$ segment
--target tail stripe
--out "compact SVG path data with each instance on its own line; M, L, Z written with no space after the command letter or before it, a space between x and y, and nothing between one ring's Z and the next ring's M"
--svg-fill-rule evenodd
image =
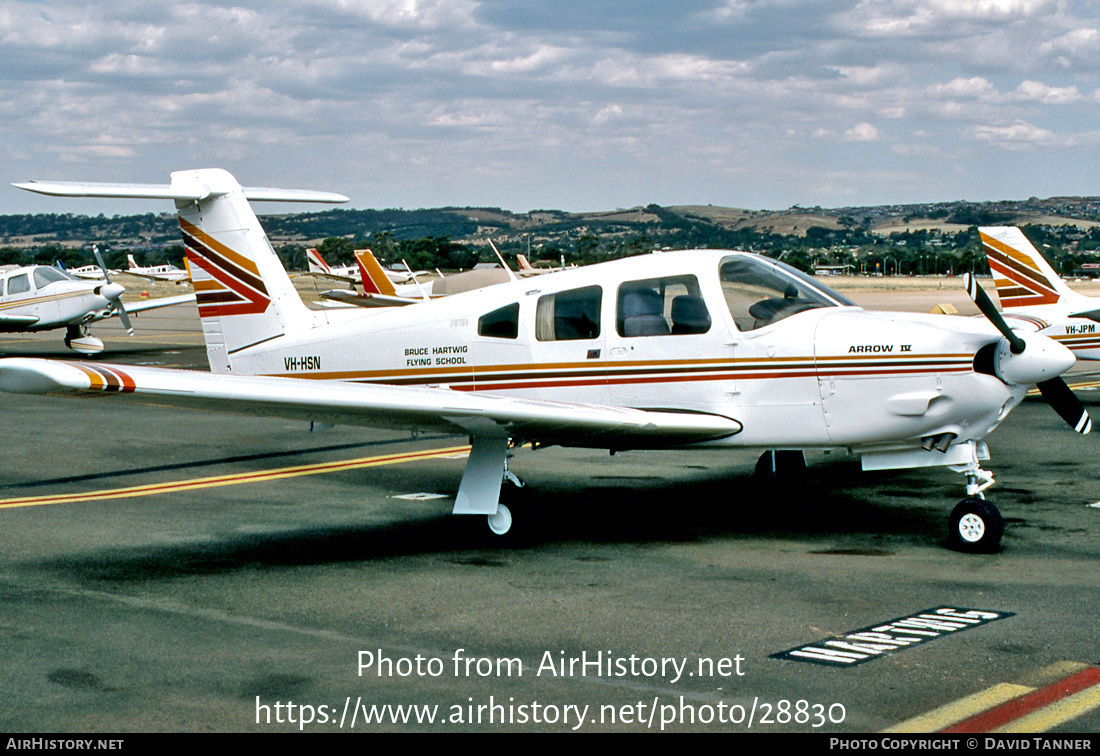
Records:
M203 232L197 227L181 217L180 224L187 250L187 259L210 276L211 280L198 280L194 283L200 316L205 317L264 313L272 301L254 262L243 257Z
M1051 285L1047 278L1031 261L1027 255L1022 254L999 241L983 234L982 238L992 273L1002 275L1006 280L996 279L998 295L1001 300L1002 307L1009 307L1056 303L1059 299L1059 294Z

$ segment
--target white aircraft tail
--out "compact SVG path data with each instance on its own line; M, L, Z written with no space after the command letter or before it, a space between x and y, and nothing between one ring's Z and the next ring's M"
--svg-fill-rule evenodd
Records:
M307 248L306 254L309 272L317 274L324 274L331 273L331 269L320 254L318 250L314 248Z
M134 270L139 268L133 255L128 253L127 257L128 263L128 270Z
M242 188L233 176L220 168L173 172L170 185L81 183L77 182L31 182L15 185L34 192L62 196L81 196L175 199L211 369L214 373L231 373L233 353L286 334L310 328L316 324L316 314L304 305L249 204L249 200L320 202L343 202L348 199L338 194L261 188Z
M980 233L1002 308L1008 310L1020 307L1055 304L1061 301L1074 302L1082 296L1072 291L1025 236L1018 227L980 227Z

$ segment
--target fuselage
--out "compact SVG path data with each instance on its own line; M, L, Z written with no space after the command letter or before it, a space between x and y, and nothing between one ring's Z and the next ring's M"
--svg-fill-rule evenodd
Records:
M106 316L110 309L110 301L96 292L100 287L77 280L56 268L48 266L23 266L0 271L0 331L30 331L47 330L86 322ZM20 325L19 320L27 321Z
M1071 317L1071 313L1083 310L1092 310L1095 303L1086 302L1075 302L1076 309L1067 302L1060 302L1056 304L1019 307L1003 310L1004 316L1013 328L1032 329L1068 348L1078 360L1100 360L1100 325L1096 321L1086 317Z
M1025 390L975 369L975 354L1001 337L987 323L959 317L864 311L809 277L756 255L714 249L643 256L573 269L398 308L326 313L304 327L232 354L232 372L317 379L433 386L551 400L718 414L740 421L743 432L717 443L762 448L907 448L924 437L952 434L960 441L984 438L1022 398Z

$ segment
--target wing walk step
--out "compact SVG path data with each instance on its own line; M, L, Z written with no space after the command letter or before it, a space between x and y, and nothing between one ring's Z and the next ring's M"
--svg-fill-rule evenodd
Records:
M1042 669L1015 683L1001 683L885 729L886 733L1025 733L1044 732L1100 707L1100 667L1066 660Z

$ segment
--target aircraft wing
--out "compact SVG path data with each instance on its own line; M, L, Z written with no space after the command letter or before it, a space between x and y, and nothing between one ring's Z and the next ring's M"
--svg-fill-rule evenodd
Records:
M390 296L368 292L361 294L353 291L340 289L322 292L321 296L328 299L351 304L361 307L380 307L401 306L413 304L424 300L402 297Z
M18 393L73 395L112 392L116 398L156 404L350 425L447 432L591 448L660 448L723 438L739 433L742 424L724 416L697 413L646 411L598 405L531 400L437 388L398 386L289 378L227 375L147 367L20 358L0 359L0 390Z
M139 272L129 269L119 272L124 274L144 279L150 281L168 281L169 279L162 275L158 275Z
M359 277L344 276L332 273L313 271L310 271L299 274L300 275L333 280L353 284L359 283L360 281Z
M177 305L196 302L196 295L193 293L177 296L156 298L138 302L131 302L125 303L125 308L128 314L134 314L144 311Z

